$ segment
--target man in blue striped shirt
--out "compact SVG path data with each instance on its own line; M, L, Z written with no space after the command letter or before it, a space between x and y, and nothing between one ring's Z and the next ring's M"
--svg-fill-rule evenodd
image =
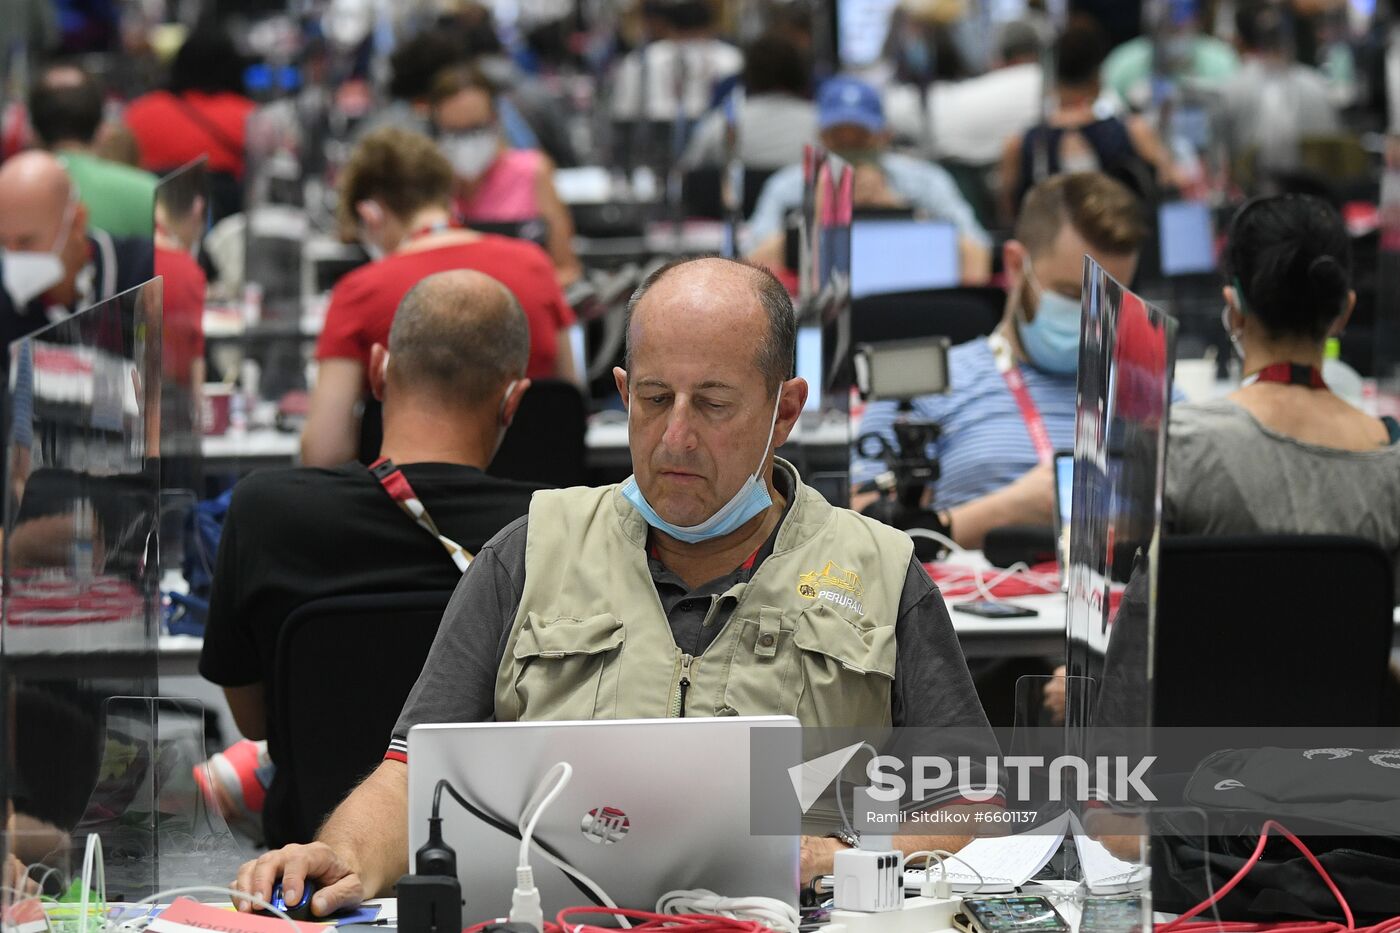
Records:
M928 452L941 466L941 476L932 488L932 506L959 545L978 549L990 529L1011 524L1051 524L1053 507L1052 452L1073 449L1083 256L1087 253L1120 282L1131 282L1145 231L1140 202L1124 185L1096 172L1056 176L1036 186L1025 198L1013 235L1003 249L1009 292L1003 319L992 335L955 346L949 353L949 393L915 398L911 416L936 423L942 431ZM879 496L872 483L885 469L884 463L855 456L852 463L853 507L859 510ZM877 433L894 445L893 424L900 415L894 402L873 402L866 410L856 436Z

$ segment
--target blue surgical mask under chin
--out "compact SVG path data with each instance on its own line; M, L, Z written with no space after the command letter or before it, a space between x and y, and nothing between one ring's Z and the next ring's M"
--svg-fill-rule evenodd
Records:
M620 489L622 496L636 508L650 527L684 543L694 544L722 537L735 531L773 504L767 486L760 475L772 442L781 395L780 391L775 402L768 440L758 466L749 476L733 497L711 516L698 524L687 526L674 525L662 518L648 502L638 486L635 475L629 476ZM629 398L629 431L632 402Z
M1020 344L1032 365L1048 374L1067 375L1075 373L1077 369L1082 315L1079 301L1042 288L1035 319L1027 323L1024 318L1024 304L1017 323L1017 331Z

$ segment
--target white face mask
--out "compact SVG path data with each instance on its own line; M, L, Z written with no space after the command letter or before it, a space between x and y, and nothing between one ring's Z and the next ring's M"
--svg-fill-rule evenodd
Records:
M624 482L620 492L639 512L651 527L679 541L694 544L731 534L772 504L772 500L762 476L762 471L772 445L781 398L781 387L775 399L768 438L762 455L757 466L731 498L712 515L700 523L689 526L678 526L662 518L646 499L633 475ZM633 400L629 397L628 412L629 435Z
M60 255L67 243L76 203L70 199L55 242L48 251L4 251L0 259L0 270L3 274L3 286L11 298L17 311L22 309L34 299L63 280L65 268Z
M439 141L439 147L452 165L456 175L469 181L474 181L482 176L496 159L499 145L499 137L494 127L455 134L444 134Z

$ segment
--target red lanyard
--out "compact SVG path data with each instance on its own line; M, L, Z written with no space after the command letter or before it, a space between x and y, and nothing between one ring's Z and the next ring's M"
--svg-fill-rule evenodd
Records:
M445 548L460 571L465 572L473 558L472 554L441 533L427 510L400 469L389 458L381 457L369 466L369 470L389 496L399 505L401 509L421 527L436 538Z
M1273 383L1304 386L1313 389L1326 389L1327 387L1320 370L1316 367L1288 362L1278 362L1246 377L1242 382L1242 387L1260 383Z
M1053 463L1055 451L1043 418L1027 387L1021 370L1012 357L1009 343L997 333L988 339L999 370L1020 411L1038 461L1044 465Z

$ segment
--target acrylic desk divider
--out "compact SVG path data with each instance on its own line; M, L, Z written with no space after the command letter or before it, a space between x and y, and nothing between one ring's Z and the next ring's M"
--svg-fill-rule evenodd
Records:
M30 864L46 865L71 876L75 851L84 852L89 832L96 833L108 872L108 897L133 900L156 892L167 878L228 878L227 831L192 792L194 765L204 760L203 713L182 702L146 699L157 695L162 282L154 280L35 332L9 346L5 407L8 417L4 526L3 602L0 606L0 685L8 703L0 725L7 754L0 789L12 810L10 850Z

